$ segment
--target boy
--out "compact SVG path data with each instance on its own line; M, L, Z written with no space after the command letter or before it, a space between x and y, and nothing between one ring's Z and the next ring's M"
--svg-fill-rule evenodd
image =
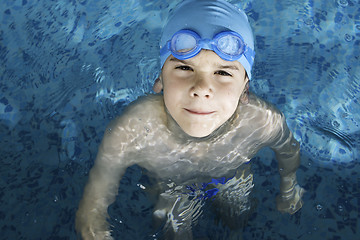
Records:
M300 163L298 142L294 139L286 124L283 114L270 104L249 93L248 86L255 54L253 36L246 15L225 0L187 0L176 9L162 32L160 56L162 71L154 86L155 93L163 91L163 95L149 95L132 103L121 116L110 124L106 131L94 166L91 171L76 217L76 228L84 239L111 239L106 220L108 206L115 200L120 180L128 167L136 164L145 169L157 180L158 202L154 211L154 218L166 221L165 230L165 239L192 239L191 225L201 213L203 205L210 197L223 221L240 228L241 223L235 221L250 208L248 196L253 186L248 163L258 150L265 146L269 146L275 151L278 162L281 179L280 194L277 199L277 206L280 211L294 213L302 206L301 198L304 191L296 182L296 171Z

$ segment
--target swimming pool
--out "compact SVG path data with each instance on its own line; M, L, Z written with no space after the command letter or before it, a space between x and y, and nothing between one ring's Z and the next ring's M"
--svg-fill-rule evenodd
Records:
M159 73L158 46L159 34L169 12L179 1L164 0L148 1L144 0L104 1L89 0L67 1L3 0L0 4L0 147L1 165L0 172L0 226L2 239L75 239L74 215L106 125L112 119L121 113L125 105L151 90L152 83ZM344 0L319 1L311 0L252 0L236 1L232 2L246 11L254 31L257 53L250 90L279 107L287 117L288 125L301 144L302 163L298 173L300 183L307 191L302 210L293 216L283 215L277 212L274 201L278 190L278 175L273 153L267 149L262 150L253 160L254 182L254 194L259 203L244 232L244 239L356 239L360 231L360 162L360 65L360 0ZM151 239L151 206L141 188L143 179L139 168L131 167L122 181L116 203L111 206L110 213L115 235L124 239ZM213 236L227 234L225 229L217 228Z

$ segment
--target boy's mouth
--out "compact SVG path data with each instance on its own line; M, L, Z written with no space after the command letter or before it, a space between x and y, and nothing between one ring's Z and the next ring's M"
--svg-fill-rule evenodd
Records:
M192 114L199 115L209 115L215 113L215 111L205 111L193 110L184 108L184 110L185 110L190 113Z

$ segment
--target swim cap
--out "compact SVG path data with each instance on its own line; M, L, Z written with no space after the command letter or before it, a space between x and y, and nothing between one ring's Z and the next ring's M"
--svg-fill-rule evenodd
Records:
M173 12L164 28L160 42L160 48L164 47L176 32L183 29L188 29L194 31L199 34L202 39L212 39L218 33L225 31L234 31L241 35L246 45L254 51L254 41L252 31L246 15L244 12L225 0L185 0ZM251 65L243 54L237 61L239 61L245 69L250 80L251 78ZM161 67L163 67L164 63L171 53L169 52L160 56L161 62ZM203 48L211 50L210 48L205 47Z

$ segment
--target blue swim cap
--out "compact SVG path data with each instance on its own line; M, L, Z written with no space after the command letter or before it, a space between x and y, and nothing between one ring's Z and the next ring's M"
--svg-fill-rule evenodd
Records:
M211 39L218 33L225 31L234 31L241 35L245 43L249 47L254 51L254 40L252 30L248 21L246 14L235 6L224 0L185 0L173 12L164 28L160 42L160 48L164 47L176 32L183 29L188 29L196 32L204 39ZM243 54L237 61L239 61L245 69L250 80L251 78L251 68L252 66ZM168 53L160 56L161 62L161 67L163 67L164 63L171 53L169 51ZM206 47L204 49L211 49Z

